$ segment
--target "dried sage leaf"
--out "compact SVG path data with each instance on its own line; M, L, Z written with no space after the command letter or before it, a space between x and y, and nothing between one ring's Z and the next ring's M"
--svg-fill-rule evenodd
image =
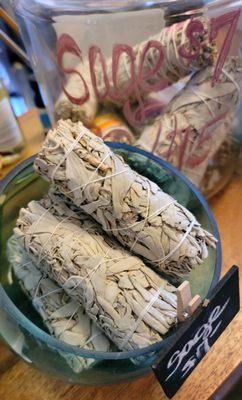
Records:
M145 127L136 145L146 150L154 152L157 155L168 161L183 172L195 185L200 186L201 182L208 167L209 162L214 156L225 139L230 133L232 129L234 117L240 100L240 89L239 84L242 85L242 61L235 57L230 57L225 65L219 79L218 83L213 86L212 81L214 73L214 67L208 67L192 76L185 88L175 96L168 106L164 114L157 117L154 123L150 126Z
M100 233L102 229L86 215L77 215L51 194L40 202L34 201L30 202L27 208L21 210L14 232L28 253L31 258L42 272L47 274L59 284L71 298L83 305L86 312L120 349L129 350L147 346L162 339L163 334L167 333L170 327L176 323L176 288L163 279L148 267L138 258L131 255L115 241Z
M34 308L38 311L51 334L57 338L67 343L84 349L100 351L110 351L112 345L109 340L91 319L86 314L84 308L74 300L69 297L59 285L40 270L30 257L21 244L17 237L14 235L8 240L7 251L9 261L13 268L15 274L24 290L32 301ZM79 373L84 369L88 368L94 364L96 360L89 358L85 358L61 352L63 356L74 371L74 372Z
M144 258L148 262L159 270L176 277L189 273L197 264L201 264L208 255L208 246L215 246L216 240L213 235L203 229L200 224L190 212L170 196L162 191L155 183L140 175L125 164L122 158L114 154L106 145L79 122L75 124L69 121L58 121L56 129L50 130L42 148L35 161L35 170L46 180L55 183L61 193L71 200L78 207L98 221L106 232L113 235L125 246Z

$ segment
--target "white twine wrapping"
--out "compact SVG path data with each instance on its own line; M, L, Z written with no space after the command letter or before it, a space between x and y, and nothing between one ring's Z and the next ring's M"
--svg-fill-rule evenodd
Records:
M231 132L231 114L234 114L240 102L240 85L242 81L242 61L235 57L231 57L227 61L217 84L212 87L212 82L214 71L214 67L209 67L192 76L185 88L175 96L169 104L164 114L157 117L155 122L151 126L147 126L136 143L137 146L153 152L162 158L168 161L183 172L196 186L200 185L209 163L226 137ZM200 143L203 130L209 122L215 121L213 125L208 128L210 132L205 140ZM191 159L202 159L195 164L191 163ZM189 129L186 137L185 133Z
M133 51L136 57L136 70L141 62L142 55L150 42L154 41L161 44L163 49L164 59L162 64L159 69L147 82L153 85L161 84L162 80L165 87L177 81L195 71L200 70L214 63L217 51L215 42L211 43L209 39L210 21L207 17L197 17L192 20L203 24L204 29L203 33L197 35L197 39L200 44L200 51L196 58L184 58L179 53L179 49L183 46L187 51L190 47L190 40L187 35L187 29L192 19L173 24L171 27L165 27L160 33L133 47ZM116 73L117 87L121 90L127 87L131 80L130 56L126 53L123 53L119 60ZM157 63L158 55L156 47L151 47L144 59L142 73L145 75L154 69ZM99 72L97 69L98 83L99 92L105 92L105 83L103 79L103 74L101 68ZM113 64L111 59L107 61L107 75L112 89ZM113 102L112 96L106 96L110 102ZM134 94L132 92L129 97L134 98ZM123 101L128 101L126 96ZM143 92L142 87L140 92Z
M48 277L45 276L37 266L30 258L26 251L24 250L16 236L12 236L8 242L8 258L14 270L16 276L19 280L24 290L32 301L34 306L43 319L51 334L69 344L73 344L74 338L76 346L90 350L103 351L110 351L111 345L108 339L85 314L82 307L65 294L64 290ZM88 368L95 363L94 359L68 355L61 353L71 367L76 373L80 373L84 369ZM69 317L65 310L67 306L73 311ZM36 298L36 294L37 289L41 291L42 295ZM89 329L86 329L88 324Z
M161 332L165 333L169 325L174 323L176 319L176 310L171 304L175 304L175 297L172 293L175 289L157 275L152 272L139 260L131 256L109 239L105 239L100 236L100 228L95 229L94 224L91 220L91 231L88 232L89 221L86 216L82 230L81 215L69 210L70 214L63 214L67 212L67 206L63 208L63 202L55 201L52 195L52 199L48 198L42 201L42 206L36 202L31 202L27 210L22 209L20 215L15 232L33 259L37 260L40 252L44 257L38 265L42 272L46 273L56 280L71 297L82 302L87 312L119 347L127 332L130 332L139 316L135 305L129 302L133 295L140 296L139 292L135 295L137 289L133 287L134 295L129 288L126 299L126 287L123 292L122 286L118 286L117 302L122 301L120 305L127 307L127 315L115 320L112 325L110 320L107 327L103 320L105 314L111 318L110 307L114 307L114 315L121 310L111 303L103 308L105 303L99 299L103 294L99 293L99 288L94 285L96 275L102 276L103 268L107 269L107 276L114 274L115 279L110 281L114 283L117 279L121 283L122 277L130 274L130 278L144 274L138 285L143 286L142 280L150 276L155 283L154 290L157 290L160 285L163 290L163 296L159 296L159 302L155 309L148 311L140 321L126 344L126 349L137 348L153 343L162 338ZM91 264L91 255L101 257L88 272L87 265ZM164 312L158 307L164 294L171 303L164 302ZM129 309L132 310L129 323L124 327L122 322L130 313ZM94 284L91 298L95 305L90 304L90 298L85 298ZM71 253L61 249L66 247L66 241L68 246L74 247ZM101 314L93 314L93 307L101 308ZM47 214L44 212L43 205L49 210L51 201L53 206ZM144 287L145 296L154 296L149 293L149 289ZM118 272L121 265L125 266L124 272ZM158 313L160 322L151 315ZM135 262L139 272L132 271ZM75 267L70 260L74 260L72 254L76 254L75 259ZM61 263L62 267L58 266L62 256L66 258ZM78 269L78 274L73 274L74 268ZM43 216L44 220L40 221L39 212ZM36 218L41 225L36 225ZM114 272L116 263L118 270ZM31 231L31 241L28 235ZM73 237L68 237L71 232ZM96 243L97 248L92 247ZM110 243L115 248L110 247ZM154 328L151 323L155 323Z
M132 48L135 59L135 70L137 71L149 43L154 42L162 45L164 56L163 62L158 71L149 78L147 83L154 86L163 84L164 87L173 83L195 71L200 70L214 63L217 51L215 43L211 43L209 39L209 32L210 20L205 17L198 17L193 20L203 25L203 33L197 34L196 37L200 44L200 51L196 58L186 59L179 54L179 49L183 46L187 51L190 47L190 40L187 35L187 29L192 20L190 19L165 28L158 34L138 44ZM74 122L81 121L87 126L90 127L98 109L98 101L91 81L90 72L90 68L94 68L97 80L97 88L101 93L105 92L106 86L101 66L89 66L87 60L76 66L76 70L81 73L86 82L89 92L89 98L84 104L78 105L72 103L63 92L58 99L55 106L56 115L57 119L70 119ZM109 94L115 91L113 79L114 67L112 58L104 60L106 65L106 73L109 81L110 91L104 100L120 105L128 100L128 96L123 96L123 90L129 86L131 82L132 76L130 64L130 56L124 52L120 58L116 73L117 87L122 95L113 97ZM142 72L143 76L153 70L157 64L158 54L156 47L151 47L144 58ZM77 98L82 95L83 85L80 86L80 80L77 74L73 74L68 80L66 86L67 92L72 96ZM141 96L152 90L144 89L141 84ZM130 100L136 101L134 93L130 93Z
M35 164L36 171L48 181L53 177L52 172L56 165L60 165L53 180L61 193L71 199L73 203L98 221L106 232L111 233L123 244L164 272L176 276L186 275L197 263L201 264L208 254L207 245L214 246L216 241L209 233L203 230L192 214L159 188L152 182L138 174L129 167L123 163L122 159L111 152L107 146L80 123L74 124L69 121L59 121L57 129L50 131L42 149L37 158ZM72 142L76 142L72 152L62 159ZM83 135L77 144L76 139L82 129Z

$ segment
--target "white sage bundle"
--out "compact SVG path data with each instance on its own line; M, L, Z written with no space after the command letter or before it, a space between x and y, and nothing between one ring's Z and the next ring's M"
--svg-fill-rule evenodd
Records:
M209 40L210 22L207 17L196 17L165 28L158 34L131 48L135 62L134 69L139 75L140 84L139 88L142 94L161 89L196 71L214 63L217 51L215 42ZM74 69L82 75L83 81L77 73L73 73L67 81L65 88L69 96L63 91L56 102L55 111L57 120L70 118L73 122L81 121L89 128L98 110L98 100L97 93L105 93L108 88L107 95L99 99L102 103L111 102L117 105L122 105L129 98L135 101L137 96L131 90L126 96L127 89L130 85L135 83L131 65L131 59L130 54L123 50L123 45L118 44L113 47L113 56L96 65L94 61L96 53L83 63L78 64ZM87 86L89 93L88 99L79 105L77 99L83 96L85 92L84 81ZM192 23L194 29L193 36L189 38L188 30ZM193 47L190 45L193 40ZM113 91L117 94L112 95Z
M80 123L75 124L70 121L59 121L56 129L49 131L43 146L35 161L35 170L47 180L53 182L65 196L70 198L73 203L100 223L103 229L114 236L124 245L150 262L161 271L174 276L180 276L187 273L197 264L201 264L208 255L208 245L215 246L216 239L209 233L204 230L194 216L171 197L165 193L155 184L137 173L124 163L123 159L116 155L106 146L102 140L94 135Z
M14 272L25 292L31 300L34 307L42 317L44 323L52 335L68 344L89 350L102 351L110 351L112 345L109 340L92 320L87 316L83 307L67 295L64 290L38 268L24 249L17 237L14 235L8 240L8 259L13 268ZM61 355L65 358L72 369L77 373L93 365L97 361L91 358L84 358L62 352Z
M169 104L164 114L156 118L154 124L145 128L139 139L136 143L137 146L149 151L153 152L178 168L198 186L199 186L206 170L208 166L209 161L215 154L230 130L231 117L235 112L240 100L240 89L239 85L242 81L242 62L237 58L230 58L225 65L219 79L218 83L212 87L212 79L214 72L214 67L208 67L194 75L186 86Z
M120 349L128 350L145 347L162 339L162 337L176 321L176 299L175 288L146 266L137 257L132 256L114 242L100 235L95 228L96 223L83 214L83 218L74 219L72 211L63 214L62 204L56 204L49 198L39 202L31 201L26 209L21 209L15 232L18 238L38 267L53 279L74 299L84 307L86 312Z
M82 76L86 83L89 94L88 99L82 104L77 104L72 99L67 97L66 93L63 90L56 102L55 107L55 115L57 120L62 119L70 119L74 122L78 121L82 121L86 126L90 127L97 113L98 109L98 101L94 92L91 80L89 69L87 62L78 64L75 68ZM79 75L75 73L71 75L67 81L65 89L70 96L76 99L82 97L85 92L85 88L83 83Z
M205 17L198 17L174 24L172 26L163 28L160 33L133 47L133 52L136 58L136 70L141 69L141 74L143 77L147 76L146 85L141 86L141 91L148 92L153 89L147 90L147 84L152 85L158 85L156 91L159 86L163 88L177 81L195 71L200 70L214 63L217 51L215 42L209 40L210 20ZM130 54L123 51L123 45L116 45L112 59L107 59L107 69L106 73L109 80L117 90L125 90L132 81L132 72ZM194 53L190 53L191 43L187 31L191 24L198 26L197 31L193 33L196 38L197 53L195 58ZM101 94L105 91L106 85L102 69L96 71L97 82L96 86ZM111 96L107 96L108 101L115 102ZM114 58L118 58L118 63L114 63ZM164 61L159 64L160 56ZM130 93L130 98L134 97L134 93ZM115 83L112 81L115 74ZM123 101L128 99L124 96Z

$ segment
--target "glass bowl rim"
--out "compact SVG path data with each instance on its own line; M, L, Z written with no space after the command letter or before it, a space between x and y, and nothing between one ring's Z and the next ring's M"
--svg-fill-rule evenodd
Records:
M104 360L114 360L134 358L139 356L143 356L153 352L159 351L164 346L168 344L170 340L176 336L176 332L163 340L144 348L129 351L109 352L104 352L92 350L86 350L66 343L60 340L55 338L37 326L22 313L12 301L7 294L0 283L0 304L11 317L26 330L42 342L58 351L62 351L66 353L71 353L77 356L82 357ZM160 166L179 177L189 188L196 196L203 208L211 225L214 235L218 241L217 245L215 267L213 278L207 296L209 295L219 280L221 272L221 264L222 256L221 243L216 221L206 201L195 185L178 170L170 164L153 154L136 147L116 142L108 142L106 143L111 149L122 150L126 150L132 153L139 154L153 161ZM19 172L34 162L36 155L34 155L20 163L7 174L0 182L0 196L6 187Z

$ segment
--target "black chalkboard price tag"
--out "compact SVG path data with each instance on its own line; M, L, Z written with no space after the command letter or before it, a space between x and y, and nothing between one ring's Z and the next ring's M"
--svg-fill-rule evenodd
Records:
M185 381L222 333L238 312L240 307L239 294L239 280L238 267L233 266L217 285L209 297L209 301L199 307L189 319L183 323L172 341L166 349L162 350L157 360L152 368L166 395L171 399Z

